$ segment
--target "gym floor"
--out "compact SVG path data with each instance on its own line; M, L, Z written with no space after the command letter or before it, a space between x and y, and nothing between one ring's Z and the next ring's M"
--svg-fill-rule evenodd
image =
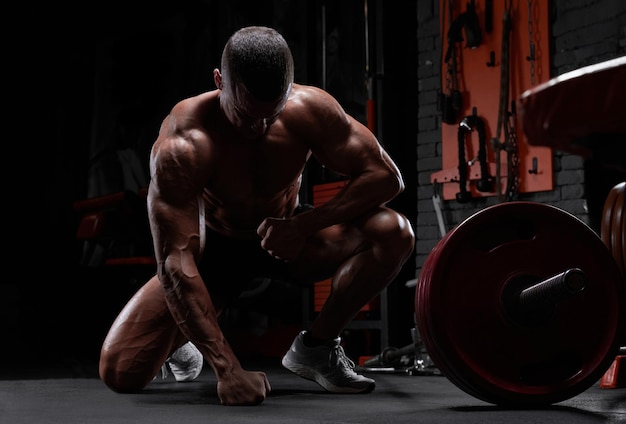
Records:
M314 383L300 378L283 369L276 358L257 363L243 363L246 368L266 371L273 391L262 405L254 407L228 407L220 405L216 393L216 381L211 369L206 366L196 381L178 384L171 375L165 379L156 379L141 393L124 395L111 392L97 377L95 365L75 364L74 370L68 363L62 368L37 370L18 377L6 372L0 381L0 423L12 424L31 423L61 424L84 423L152 423L235 423L239 424L252 423L377 423L490 423L626 423L626 388L602 389L596 384L577 396L542 409L504 409L472 397L458 388L443 376L416 376L401 372L382 372L364 373L376 379L377 387L372 393L359 395L329 394Z

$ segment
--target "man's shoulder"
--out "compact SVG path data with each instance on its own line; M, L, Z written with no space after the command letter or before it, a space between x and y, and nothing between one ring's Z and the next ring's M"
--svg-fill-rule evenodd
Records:
M173 108L173 112L186 113L193 113L211 106L213 104L218 101L218 90L214 90L206 92L200 94L185 98L179 101L175 104Z
M305 114L310 117L317 117L324 120L335 117L343 117L346 113L335 97L322 88L310 85L294 85L289 98L288 110L297 118Z
M183 99L175 104L168 115L164 120L170 125L168 126L170 135L179 135L183 132L200 130L205 127L207 120L210 120L212 116L215 116L215 111L219 110L219 99L216 91L211 91Z
M210 109L216 109L220 106L216 91L211 91L183 99L176 103L168 115L165 117L160 129L158 141L162 148L177 150L178 149L186 149L194 146L198 146L205 143L207 139L206 125L208 120L212 119ZM184 139L187 143L179 143Z
M301 107L307 107L326 106L330 103L337 103L337 100L333 96L323 89L319 87L311 85L294 84L291 91L289 99L290 103L294 106L298 105Z
M294 97L310 96L314 97L320 95L327 94L326 91L319 87L312 85L294 83L291 90L290 97Z

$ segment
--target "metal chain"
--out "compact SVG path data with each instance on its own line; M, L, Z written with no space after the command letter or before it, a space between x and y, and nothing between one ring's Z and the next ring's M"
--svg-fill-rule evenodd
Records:
M519 190L519 155L516 130L515 125L515 114L510 112L506 125L507 142L505 148L507 152L507 164L508 168L507 173L507 179L506 200L511 201L516 200Z
M509 101L510 79L510 42L511 20L511 0L506 3L503 19L502 39L500 65L500 83L499 104L496 131L495 137L491 139L491 144L495 154L495 159L496 171L495 180L498 202L502 202L505 198L501 185L502 172L501 171L501 151L507 149L508 135L506 129L508 117L506 116ZM503 130L505 137L504 142L500 142Z
M447 61L446 66L445 89L445 93L449 94L453 91L453 86L451 78L452 74L452 67L449 61L448 63Z
M452 2L451 0L448 0L448 2L443 1L443 7L441 11L441 20L440 24L442 41L441 43L442 53L441 57L443 62L444 52L445 48L444 47L443 39L445 28L446 15L447 11L446 10L447 8L451 8ZM444 93L452 93L452 83L451 79L452 71L450 60L446 61L445 78L445 88ZM448 49L451 41L447 40ZM450 13L450 20L451 18L451 11ZM446 4L448 6L446 9Z
M527 0L528 8L528 32L530 53L527 59L530 63L530 75L531 85L534 86L535 84L535 64L536 56L535 45L533 41L533 34L532 7L532 0Z

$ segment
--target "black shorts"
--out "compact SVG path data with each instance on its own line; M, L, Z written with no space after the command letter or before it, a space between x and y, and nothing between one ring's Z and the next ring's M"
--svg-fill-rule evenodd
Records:
M283 261L275 259L260 246L261 239L245 240L227 237L206 227L206 242L204 252L198 267L201 275L210 294L218 296L228 304L234 300L256 279L269 278L293 283L293 278L289 274L287 264ZM296 214L311 208L308 204L297 208Z

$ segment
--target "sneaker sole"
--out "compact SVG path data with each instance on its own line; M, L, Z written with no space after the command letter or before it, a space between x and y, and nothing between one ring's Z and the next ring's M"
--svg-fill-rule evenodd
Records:
M375 383L370 383L366 388L354 388L346 386L336 386L323 377L324 376L311 368L302 366L294 365L288 362L284 356L281 362L284 368L298 376L308 380L314 381L327 391L334 393L341 393L364 394L372 392L375 387Z

